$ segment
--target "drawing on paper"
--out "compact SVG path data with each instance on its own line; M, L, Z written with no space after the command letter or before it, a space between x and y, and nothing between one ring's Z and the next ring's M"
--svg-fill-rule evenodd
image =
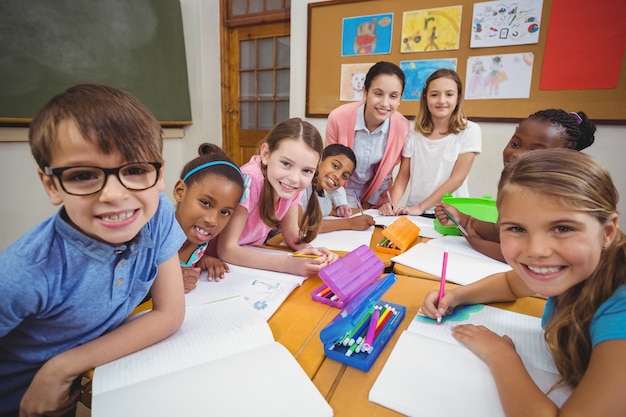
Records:
M405 88L403 93L402 100L420 100L421 94L427 78L437 69L444 68L456 70L457 64L456 58L445 58L443 59L424 60L402 61L400 63L400 68L405 72Z
M472 48L517 45L538 43L539 37L543 0L515 0L513 1L493 1L474 4L472 23L472 32L470 44Z
M359 101L363 100L365 95L364 86L366 75L369 70L375 63L361 63L357 64L341 64L340 97L340 101Z
M476 304L474 305L466 305L455 308L452 313L446 315L442 318L442 322L458 322L467 321L471 314L481 311L486 307L482 304ZM417 314L414 319L415 321L427 323L436 323L437 319L433 319L424 314L420 308Z
M530 86L532 75L532 69L534 57L534 53L523 53L519 54L506 54L487 56L479 56L469 57L467 62L466 83L465 99L497 99L528 98L530 93Z
M390 53L391 47L391 40L393 17L393 13L353 17L343 19L342 24L342 56L369 55Z
M251 286L244 290L241 295L247 303L251 304L254 309L261 311L266 309L273 302L271 301L281 296L285 289L280 281L257 280L259 279L251 281Z
M459 49L459 41L462 6L447 7L421 10L407 11L403 13L402 37L401 52L405 53Z

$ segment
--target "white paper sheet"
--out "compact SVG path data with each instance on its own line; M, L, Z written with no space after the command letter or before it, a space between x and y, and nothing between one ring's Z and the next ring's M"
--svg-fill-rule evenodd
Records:
M516 348L531 376L541 389L547 392L558 379L552 358L545 344L539 318L524 315L483 305L471 306L474 311L459 312L458 316L447 319L438 326L434 320L426 319L418 315L413 320L407 330L403 332L369 394L369 400L409 416L434 417L478 416L485 417L504 417L495 382L487 365L468 349L453 338L450 332L452 326L464 323L481 324L501 335L506 334L514 341ZM570 389L560 387L548 395L558 406L569 397Z
M249 350L226 358L176 372L99 395L94 395L92 403L92 417L131 416L169 417L175 416L194 417L219 416L289 417L293 416L316 417L330 417L334 412L291 354L279 343L275 342L253 350Z
M261 270L229 264L230 272L226 273L224 279L220 281L208 281L206 272L202 273L197 283L196 288L185 295L186 306L203 304L239 296L253 309L263 316L266 320L270 318L294 289L302 284L305 277L271 271ZM288 256L287 252L274 250L271 252L278 252L284 256Z
M429 238L437 238L443 236L443 235L434 229L434 219L428 218L421 216L381 216L377 209L370 209L365 211L365 214L370 214L378 225L388 226L401 217L407 217L420 228L419 236Z
M489 275L500 272L511 270L510 265L498 261L488 257L478 257L479 253L475 251L477 255L468 255L464 253L455 251L448 246L448 258L446 280L457 284L466 285L479 280ZM393 257L391 261L423 272L440 277L441 276L443 255L446 248L430 242L426 243L419 243L400 255Z
M98 394L150 379L155 377L268 344L274 341L271 330L261 315L257 314L248 307L242 299L237 297L230 299L202 305L187 307L184 321L180 329L170 337L146 348L96 368L93 381L93 396Z

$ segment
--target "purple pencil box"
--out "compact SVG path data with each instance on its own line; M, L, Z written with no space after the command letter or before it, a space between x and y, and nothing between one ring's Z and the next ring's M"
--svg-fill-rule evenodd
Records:
M384 269L384 264L367 245L362 245L335 262L319 271L319 275L324 282L324 284L313 291L311 294L313 300L339 308L343 308L345 304L362 290L380 277Z

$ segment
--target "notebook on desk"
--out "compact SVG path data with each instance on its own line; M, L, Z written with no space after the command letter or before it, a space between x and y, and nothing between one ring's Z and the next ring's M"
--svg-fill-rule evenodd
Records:
M532 378L544 392L548 391L559 378L551 355L543 339L543 332L538 318L483 305L461 307L445 318L441 325L437 325L436 321L418 314L412 321L407 330L403 332L369 394L371 401L409 416L436 417L478 416L485 417L504 417L496 386L490 371L486 364L451 335L451 327L464 323L480 324L501 335L507 334L514 342L515 346ZM550 398L559 406L569 397L570 390L562 386L550 393Z
M292 355L280 344L274 341L271 330L262 317L254 312L239 297L199 306L188 306L184 324L174 335L152 346L96 368L93 380L92 417L102 417L127 415L172 416L178 415L188 417L218 415L290 416L295 414L305 416L333 416L332 410Z
M425 243L419 243L403 253L391 259L392 261L405 266L437 276L441 275L443 254L446 248L448 251L448 258L446 280L461 285L466 285L479 280L491 274L512 270L509 265L486 256L473 249L462 236L445 236L436 239L432 239Z
M219 281L208 281L206 271L201 274L197 282L196 288L185 295L186 306L199 305L239 296L254 310L263 316L267 320L272 316L293 290L302 284L306 277L233 265L229 265L230 272L225 273L225 278ZM268 250L269 256L289 256L288 252L273 250Z

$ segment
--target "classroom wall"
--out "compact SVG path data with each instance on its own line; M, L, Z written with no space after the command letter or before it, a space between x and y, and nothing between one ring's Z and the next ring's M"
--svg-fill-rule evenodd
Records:
M166 192L168 196L185 162L195 156L199 145L205 141L221 144L220 86L219 19L218 1L181 0L184 29L193 125L185 128L180 134L173 133L174 138L166 139L164 145L166 181ZM36 168L27 143L23 141L26 136L25 129L0 128L0 250L4 249L27 230L37 223L56 212L56 208L51 206L36 175ZM497 180L502 169L501 152L514 130L516 124L500 123L481 123L483 134L483 152L476 160L470 174L470 190L473 196L495 195ZM291 116L304 117L306 90L307 1L292 1L291 23L292 33L290 111ZM621 228L626 228L626 165L622 161L626 144L626 126L599 126L595 143L587 152L602 161L610 170L623 198L618 207L619 211L624 214L620 222ZM327 119L312 119L306 119L324 133ZM320 62L319 71L324 71L324 64Z

